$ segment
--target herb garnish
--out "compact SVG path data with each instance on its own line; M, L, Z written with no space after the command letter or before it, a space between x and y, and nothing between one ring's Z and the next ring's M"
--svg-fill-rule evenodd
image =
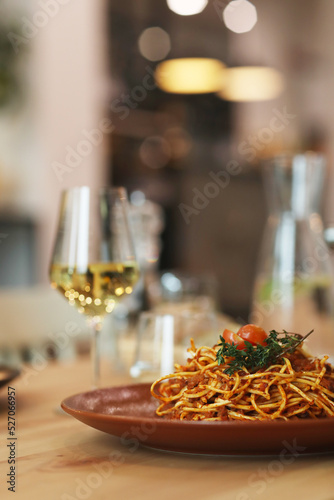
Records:
M257 344L256 346L245 340L246 349L240 351L234 343L230 344L225 341L221 335L220 338L221 342L217 346L221 346L217 353L216 358L219 365L224 364L226 358L231 358L228 363L228 367L223 372L231 376L235 371L246 369L250 371L255 371L261 368L265 368L287 353L292 353L314 330L310 331L307 335L303 336L299 334L291 333L284 330L283 333L272 330L266 340L266 345Z

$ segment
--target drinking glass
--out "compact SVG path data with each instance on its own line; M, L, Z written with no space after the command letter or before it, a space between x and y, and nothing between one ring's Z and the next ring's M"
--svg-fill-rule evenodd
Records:
M152 382L157 378L174 372L174 364L177 363L182 365L186 364L189 354L187 350L190 346L190 339L193 338L197 346L206 345L211 346L217 342L219 337L219 324L217 315L213 312L208 311L195 312L191 310L187 310L180 313L172 314L159 313L150 311L141 313L138 323L135 357L134 363L131 367L130 372L131 376L143 382Z
M93 386L98 386L100 377L100 357L99 340L104 316L112 312L117 302L124 296L131 294L139 275L129 223L127 194L123 187L94 190L87 187L77 187L63 192L61 202L58 229L50 269L51 286L65 296L69 304L77 308L80 313L85 315L92 332L92 346L91 350Z

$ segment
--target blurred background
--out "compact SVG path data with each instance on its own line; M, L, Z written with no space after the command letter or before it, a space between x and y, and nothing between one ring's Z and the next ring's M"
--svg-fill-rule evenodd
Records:
M0 0L0 332L2 344L25 343L31 335L53 335L64 330L66 321L73 321L84 329L83 319L49 288L48 268L57 224L60 194L63 189L77 185L101 186L106 184L125 185L134 207L147 211L156 222L154 260L156 270L177 270L182 273L205 276L214 281L218 310L246 322L249 313L257 256L267 212L261 176L261 162L267 157L283 151L313 150L326 153L329 168L322 213L327 224L333 222L334 206L333 196L334 122L331 109L334 104L334 51L332 21L334 14L334 2L327 0L252 0L192 0L122 0ZM184 76L179 67L163 66L164 61L180 58L200 58L196 74L204 76L195 81L189 68ZM239 73L249 66L259 68L256 73Z

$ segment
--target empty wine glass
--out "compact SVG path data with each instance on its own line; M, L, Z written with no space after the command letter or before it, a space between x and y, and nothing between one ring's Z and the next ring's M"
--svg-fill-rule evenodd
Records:
M123 296L131 294L139 275L129 223L127 194L124 188L107 188L100 190L94 190L87 187L77 187L63 192L61 202L59 222L50 270L51 286L59 291L68 301L70 305L76 307L80 313L85 314L92 331L92 346L91 351L93 375L93 386L98 386L100 375L100 362L99 335L105 315L112 312L116 304Z

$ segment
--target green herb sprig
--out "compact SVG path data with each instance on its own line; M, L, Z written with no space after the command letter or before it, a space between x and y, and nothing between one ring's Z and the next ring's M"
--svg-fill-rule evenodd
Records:
M228 363L228 367L223 372L231 376L236 371L246 369L252 372L261 368L265 368L281 357L288 353L292 353L313 331L304 336L294 333L290 333L284 330L282 333L272 330L266 340L266 345L257 344L256 346L245 340L246 349L240 351L234 343L230 344L225 341L221 335L220 337L221 343L217 344L220 348L217 352L216 358L219 365L224 364L227 358L231 358Z

